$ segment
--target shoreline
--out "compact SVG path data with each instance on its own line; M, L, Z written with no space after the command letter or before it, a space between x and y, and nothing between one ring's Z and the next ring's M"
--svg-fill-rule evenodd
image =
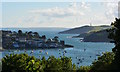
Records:
M75 46L70 45L66 45L63 47L38 47L26 48L27 47L21 48L10 48L8 49L4 48L0 49L0 52L6 50L28 50L41 49L60 49L69 48L73 48Z

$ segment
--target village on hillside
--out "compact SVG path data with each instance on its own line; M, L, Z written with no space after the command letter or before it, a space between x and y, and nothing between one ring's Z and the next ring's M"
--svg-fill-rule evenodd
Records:
M18 30L18 32L15 31L11 32L13 31L8 31L2 30L0 31L2 34L1 33L2 37L2 41L1 39L2 44L2 48L5 49L27 49L42 48L61 48L70 47L74 47L71 45L65 45L65 42L62 40L59 41L58 38L58 36L56 36L53 38L51 38L47 39L45 35L41 36L36 32L33 32L31 31L23 33L22 30Z

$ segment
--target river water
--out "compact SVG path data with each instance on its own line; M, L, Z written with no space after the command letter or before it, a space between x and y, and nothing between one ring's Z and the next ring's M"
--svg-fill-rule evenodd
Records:
M72 62L76 64L79 62L79 66L84 66L91 65L92 62L96 59L97 59L98 56L95 55L99 54L102 55L102 52L109 52L107 51L111 52L113 47L114 47L114 44L110 43L100 42L102 43L98 42L97 43L93 42L95 43L91 42L80 42L80 39L78 38L71 38L71 37L76 35L74 34L58 34L59 30L58 31L56 30L57 31L53 30L44 30L46 31L42 30L42 31L38 29L36 30L34 29L32 30L33 29L29 29L34 32L35 31L39 33L41 35L46 35L47 38L53 38L54 36L58 36L59 38L59 40L64 40L66 44L69 44L75 46L72 48L66 48L62 49L58 48L46 49L41 49L33 50L33 54L30 54L32 50L27 50L26 53L30 55L31 57L32 55L38 58L40 58L44 56L47 58L52 55L58 58L60 58L60 56L63 56L63 52L66 51L65 56L70 57L72 58ZM18 54L21 53L25 53L25 51L26 50L22 50L18 51L16 50L10 51L6 50L2 52L0 52L1 55L0 58L4 57L7 54L13 53L13 52ZM28 31L28 29L24 29L23 31ZM78 60L81 59L81 61ZM41 53L39 52L42 51ZM11 30L13 30L12 28Z

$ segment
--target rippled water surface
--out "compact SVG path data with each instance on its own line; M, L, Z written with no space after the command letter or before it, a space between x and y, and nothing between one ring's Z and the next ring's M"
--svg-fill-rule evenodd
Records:
M43 49L33 50L33 54L30 54L32 50L27 50L26 53L30 55L34 55L35 57L40 58L43 56L45 56L47 58L52 55L58 58L59 57L60 59L60 56L63 56L63 52L66 51L65 56L70 57L72 58L72 62L76 64L79 62L80 64L79 63L80 67L82 65L86 66L84 65L89 65L96 59L97 59L98 56L95 55L100 54L102 54L102 52L111 51L112 51L112 49L114 46L114 44L110 43L100 43L84 42L80 42L80 39L78 38L70 38L75 35L69 34L58 34L58 31L48 31L34 30L36 29L32 30L32 31L36 31L41 35L46 35L47 38L53 38L54 36L58 36L59 38L59 40L64 40L66 44L69 44L75 46L72 48L66 48L62 49L58 48L47 49ZM4 54L9 54L14 52L15 53L23 53L26 51L22 50L18 51L16 50L10 51L6 50L1 53L2 54L0 58L2 58L2 57L6 55ZM81 61L78 60L80 59Z

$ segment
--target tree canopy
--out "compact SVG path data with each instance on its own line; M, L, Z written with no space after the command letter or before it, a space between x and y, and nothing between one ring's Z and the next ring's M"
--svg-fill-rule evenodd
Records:
M117 17L114 22L111 23L112 27L109 31L110 33L109 38L110 38L114 40L115 46L112 50L115 54L115 59L113 60L113 64L114 68L118 70L120 66L120 18L118 19Z
M24 72L49 72L47 71L52 72L56 71L55 72L57 71L59 72L68 71L72 71L73 69L72 62L71 58L66 57L56 58L53 56L51 56L47 59L44 58L46 57L42 57L42 59L35 58L34 56L29 56L26 54L11 54L9 55L5 55L7 56L3 57L2 62L2 72L18 72L16 71L21 72L19 71ZM75 65L74 68L75 70Z

